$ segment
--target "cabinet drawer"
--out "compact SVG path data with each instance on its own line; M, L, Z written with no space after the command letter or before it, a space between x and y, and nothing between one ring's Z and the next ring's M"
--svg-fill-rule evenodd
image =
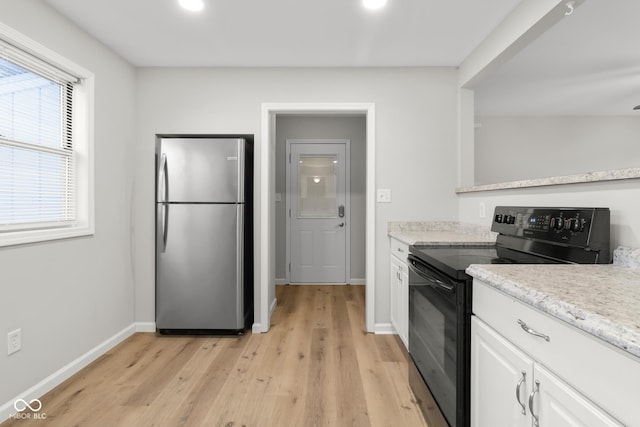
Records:
M406 264L406 260L409 252L409 246L406 244L396 239L392 238L390 239L391 245L391 254L399 258L402 262Z
M473 313L535 360L546 367L616 418L629 425L636 425L640 417L640 409L635 391L640 381L640 359L624 352L564 322L519 301L478 280L473 281ZM526 332L518 322L520 319L527 327L549 337L549 341Z

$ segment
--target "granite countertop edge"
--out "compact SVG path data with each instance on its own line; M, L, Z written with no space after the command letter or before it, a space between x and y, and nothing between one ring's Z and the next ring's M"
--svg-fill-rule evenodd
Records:
M473 224L469 224L457 222L437 221L413 222L405 222L393 221L388 223L388 236L398 240L408 245L427 246L441 246L445 247L458 246L474 246L492 244L496 241L497 233L491 232L489 228Z
M640 178L640 168L627 168L621 169L588 172L578 174L541 178L536 178L514 181L463 187L456 188L456 194L486 191L505 190L532 187L536 187L569 184L577 184L595 182L634 179Z
M640 334L602 316L580 308L568 302L551 297L543 293L514 281L507 279L499 274L485 270L481 265L472 265L467 269L467 273L510 296L543 312L569 324L620 349L640 358Z
M390 232L388 236L411 246L430 246L453 247L467 247L482 246L491 244L495 244L495 240L487 239L481 239L475 240L471 238L462 241L456 240L451 240L443 239L433 240L428 237L411 235L402 233Z

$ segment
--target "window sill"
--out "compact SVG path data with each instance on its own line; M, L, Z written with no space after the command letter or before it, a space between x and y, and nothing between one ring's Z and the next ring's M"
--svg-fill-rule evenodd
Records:
M0 233L0 247L28 244L63 239L87 236L91 236L95 234L94 226L78 226L77 227L67 228L47 229L7 232Z

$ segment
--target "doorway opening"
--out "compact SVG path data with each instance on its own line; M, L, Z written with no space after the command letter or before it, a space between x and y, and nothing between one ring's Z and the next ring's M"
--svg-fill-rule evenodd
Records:
M262 137L265 141L261 145L261 193L259 278L256 283L256 317L252 332L268 332L270 317L276 305L275 284L287 282L289 277L284 272L289 269L286 254L286 189L279 183L286 184L286 139L349 139L351 146L351 159L352 169L350 176L358 175L360 183L356 186L351 182L351 235L357 222L361 237L351 238L351 270L346 282L366 285L366 330L374 333L375 306L375 128L374 105L369 103L355 104L295 104L262 104ZM302 132L298 129L308 121L359 121L360 143L354 143L354 138L346 134ZM361 165L355 168L353 148L357 145L361 151L356 156ZM287 124L296 131L284 137L281 132ZM358 196L359 212L355 207L353 195L357 192ZM359 242L359 251L353 251L354 242ZM354 263L361 266L353 269Z

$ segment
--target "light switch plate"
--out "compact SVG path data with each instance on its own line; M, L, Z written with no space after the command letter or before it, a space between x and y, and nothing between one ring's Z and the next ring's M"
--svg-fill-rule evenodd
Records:
M376 199L378 203L390 203L391 201L391 190L389 189L378 189L377 192L377 197Z
M21 329L16 329L16 330L9 332L7 336L8 350L8 356L20 350L21 348Z

